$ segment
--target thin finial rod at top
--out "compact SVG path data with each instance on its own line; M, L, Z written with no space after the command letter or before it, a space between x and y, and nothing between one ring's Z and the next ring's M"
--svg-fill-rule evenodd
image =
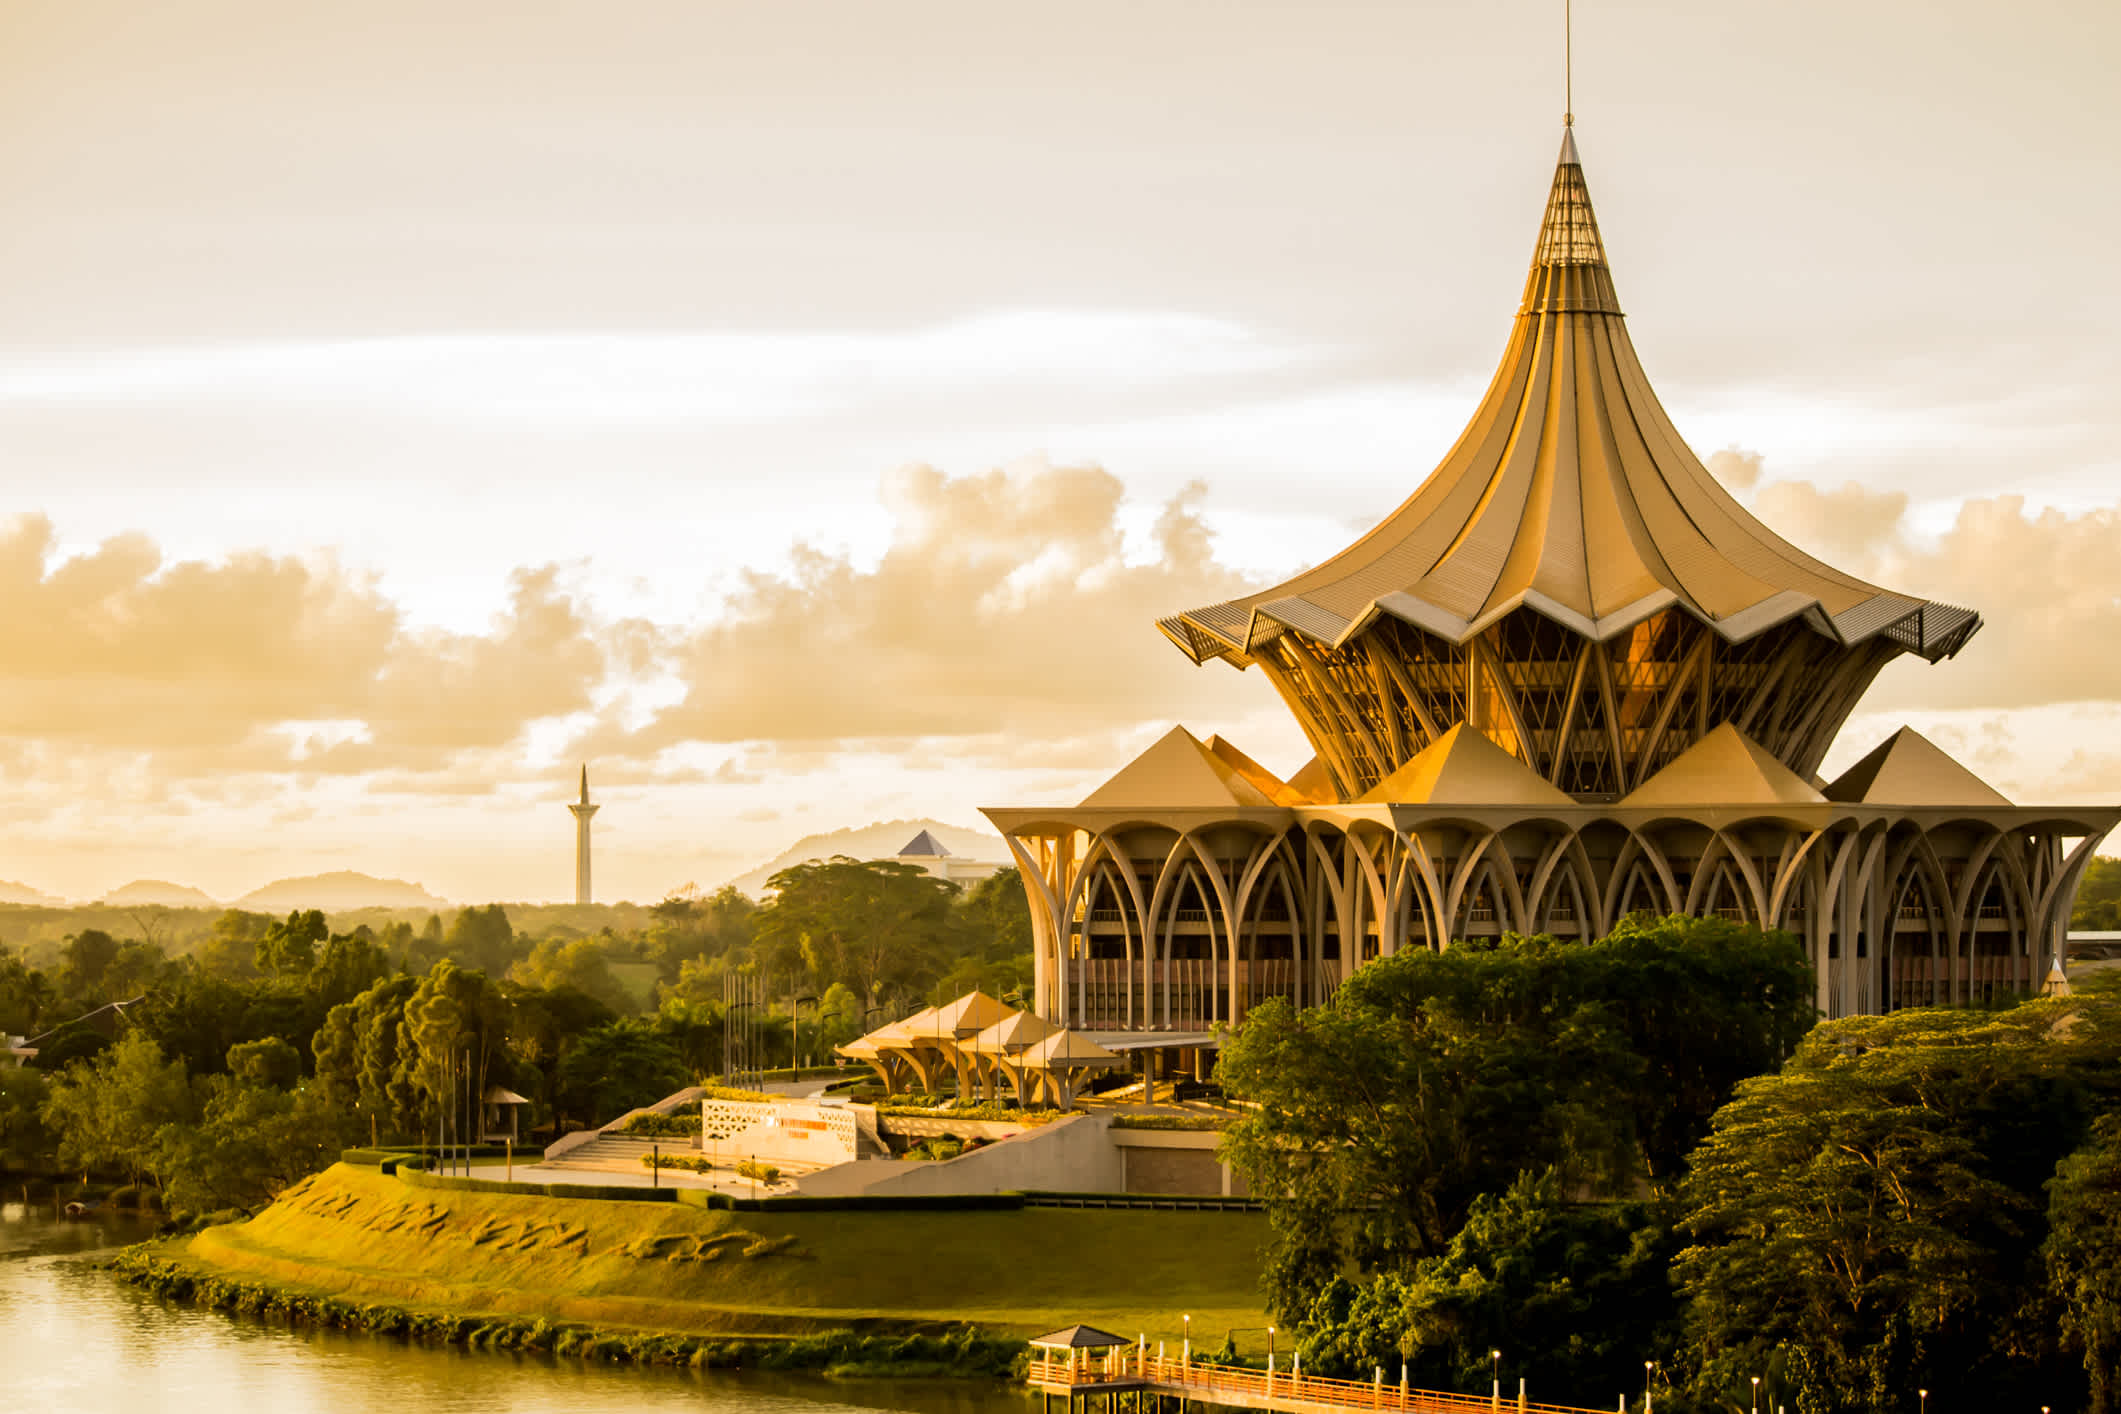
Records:
M1573 126L1573 49L1572 0L1565 0L1565 126Z

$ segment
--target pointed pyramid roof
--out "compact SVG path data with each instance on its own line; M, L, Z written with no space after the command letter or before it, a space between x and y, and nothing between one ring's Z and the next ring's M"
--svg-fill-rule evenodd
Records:
M950 857L951 852L938 841L929 830L924 828L899 851L897 857Z
M1056 1031L1025 1050L1018 1059L1022 1064L1035 1069L1064 1068L1124 1064L1124 1058L1080 1033L1064 1028Z
M1838 802L1914 806L1955 806L2008 807L2012 802L1911 727L1903 726L1823 789L1827 799Z
M1007 1005L980 991L975 990L923 1014L919 1029L909 1026L909 1034L945 1039L970 1036L1006 1018L1013 1011Z
M1850 643L1881 634L1933 660L1957 651L1981 622L1972 612L1882 590L1805 554L1768 529L1717 483L1686 445L1651 389L1627 332L1571 132L1564 139L1515 325L1491 385L1456 445L1407 501L1356 543L1313 569L1264 591L1176 614L1158 626L1196 661L1222 656L1244 666L1258 647L1285 631L1338 647L1379 615L1391 615L1454 642L1464 642L1515 607L1528 607L1591 639L1608 640L1665 607L1680 605L1737 642L1799 615L1823 634Z
M1213 734L1205 744L1209 752L1233 768L1239 776L1276 804L1293 806L1308 803L1301 794L1221 736Z
M1573 805L1572 799L1489 738L1461 722L1448 729L1440 737L1360 798L1362 803L1557 806Z
M1729 722L1715 728L1617 803L1622 808L1680 806L1781 806L1825 804L1826 797Z
M1289 789L1298 797L1300 803L1317 805L1337 803L1339 799L1335 785L1321 758L1314 756L1288 780Z
M1082 808L1168 808L1207 807L1271 808L1278 803L1249 781L1230 762L1215 753L1182 726L1174 728L1082 801Z
M1032 1012L1018 1011L988 1026L966 1044L966 1049L985 1054L1013 1055L1051 1036L1057 1028Z

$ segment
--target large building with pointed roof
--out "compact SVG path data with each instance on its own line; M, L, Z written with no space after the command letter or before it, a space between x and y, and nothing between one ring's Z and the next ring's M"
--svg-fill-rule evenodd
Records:
M1115 1045L1188 1044L1270 995L1318 1003L1368 958L1507 931L1594 938L1634 911L1713 915L1797 934L1814 960L1820 1009L1831 1017L2034 990L2062 955L2077 878L2121 810L2017 807L1933 744L1904 727L1831 783L1816 772L1877 672L1903 654L1947 660L1982 627L1978 613L1872 585L1808 555L1764 526L1714 479L1662 410L1631 344L1571 131L1566 131L1527 281L1499 368L1460 439L1409 499L1345 551L1271 589L1164 617L1157 625L1191 660L1264 672L1303 729L1316 757L1284 782L1227 742L1175 728L1075 807L988 809L1021 867L1038 940L1037 1015Z

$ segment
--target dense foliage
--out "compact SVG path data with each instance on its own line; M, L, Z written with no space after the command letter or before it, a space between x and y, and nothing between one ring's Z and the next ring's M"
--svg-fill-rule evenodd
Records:
M1412 1381L1484 1394L1495 1372L1529 1375L1536 1395L1595 1405L1655 1374L1660 1408L1741 1410L1782 1407L1801 1412L1907 1410L1925 1387L1959 1405L2115 1409L2121 1311L2121 996L2090 979L2075 994L1994 1010L1913 1009L1808 1026L1808 989L1787 942L1716 923L1637 922L1590 946L1519 938L1370 964L1324 1008L1256 1010L1225 1051L1224 1083L1257 1108L1227 1132L1224 1151L1269 1200L1277 1238L1267 1279L1273 1309L1294 1328L1308 1369L1357 1376L1406 1361Z
M433 1141L444 1113L458 1116L455 1138L472 1138L474 1101L498 1084L528 1098L523 1137L605 1122L720 1070L723 1057L723 980L732 973L760 977L770 1006L755 1026L769 1066L826 1058L832 1045L967 986L1018 991L1029 974L1029 923L1016 874L1007 871L966 893L905 865L837 860L786 870L763 906L732 890L674 895L649 909L471 907L427 918L367 916L343 931L316 909L275 917L238 910L89 909L78 916L131 929L131 938L94 925L53 937L57 909L0 909L0 926L35 925L23 950L0 947L0 1032L32 1038L35 1068L0 1068L0 1170L86 1172L158 1184L168 1202L193 1211L256 1204L348 1143ZM534 937L516 930L516 912L544 922Z
M1225 1132L1223 1151L1273 1203L1270 1303L1283 1318L1296 1321L1327 1282L1350 1266L1365 1270L1399 1267L1443 1252L1482 1195L1503 1192L1523 1173L1554 1173L1566 1187L1618 1192L1637 1176L1667 1180L1738 1080L1774 1064L1794 1046L1812 1017L1810 967L1790 939L1713 920L1630 921L1608 939L1584 946L1542 937L1461 943L1443 952L1411 951L1364 966L1326 1006L1302 1012L1277 1000L1255 1007L1225 1047L1219 1072L1227 1089L1256 1104Z

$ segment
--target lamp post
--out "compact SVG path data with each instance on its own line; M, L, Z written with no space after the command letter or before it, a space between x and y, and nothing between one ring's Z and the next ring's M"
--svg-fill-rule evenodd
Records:
M1645 1372L1645 1396L1643 1404L1644 1414L1651 1414L1652 1400L1652 1383L1655 1364L1654 1360L1646 1360L1644 1364Z
M1920 1414L1926 1414L1926 1405L1928 1390L1924 1388L1918 1390L1918 1395L1920 1402Z
M1759 1386L1762 1378L1756 1375L1751 1377L1752 1397L1751 1404L1752 1414L1758 1414L1758 1402Z
M1182 1353L1182 1367L1190 1370L1190 1313L1182 1316L1184 1325Z
M1493 1383L1491 1391L1491 1410L1500 1410L1500 1380L1499 1367L1500 1353L1499 1349L1491 1349L1491 1359L1493 1366Z

